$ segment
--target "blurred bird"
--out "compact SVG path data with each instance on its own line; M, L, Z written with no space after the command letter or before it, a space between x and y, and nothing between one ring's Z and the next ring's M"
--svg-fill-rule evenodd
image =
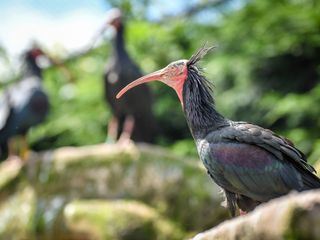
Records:
M142 76L140 69L130 57L125 47L124 33L125 29L120 9L111 9L108 14L108 18L100 33L102 33L111 26L115 32L112 42L112 55L109 60L104 75L104 82L105 98L111 109L113 116L108 125L108 139L114 141L118 139L121 141L131 139L137 142L145 142L150 143L154 142L158 129L156 121L152 111L152 95L149 86L142 86L138 88L133 92L127 95L119 101L115 100L116 93L130 82Z
M271 131L250 123L231 121L222 116L216 109L210 84L196 64L201 59L213 48L200 48L189 60L181 60L171 63L167 67L138 79L127 86L118 93L117 98L121 97L128 90L140 84L157 80L162 82L173 88L176 92L182 105L189 127L195 141L200 158L205 166L209 175L225 192L227 206L233 217L240 210L241 214L252 210L261 203L288 193L292 190L303 191L320 187L320 180L314 173L314 168L308 164L304 155L287 139L278 135Z
M25 67L22 79L7 88L0 97L0 133L1 159L5 159L7 154L12 155L14 154L15 143L12 139L18 135L22 135L22 148L20 153L21 159L26 159L28 156L28 148L26 138L27 131L32 127L44 121L49 111L49 101L47 95L42 86L42 70L40 66L41 57L46 57L46 54L38 47L34 46L24 54L24 61Z

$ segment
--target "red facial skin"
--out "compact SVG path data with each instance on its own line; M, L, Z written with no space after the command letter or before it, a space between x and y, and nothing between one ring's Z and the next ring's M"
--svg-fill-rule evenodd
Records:
M32 48L30 55L31 53L31 55L34 59L38 57L39 56L44 55L43 51L42 50L38 48L34 48L33 50Z
M118 93L116 97L117 99L119 98L126 92L130 89L136 86L147 82L156 81L160 81L164 83L174 89L176 92L183 107L183 99L182 95L183 87L185 81L187 77L187 64L188 60L180 60L175 62L171 63L166 67L162 69L147 75L138 79L134 81L129 84Z

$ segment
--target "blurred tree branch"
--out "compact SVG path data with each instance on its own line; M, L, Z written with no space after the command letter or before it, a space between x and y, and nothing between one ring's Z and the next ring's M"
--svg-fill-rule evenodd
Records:
M160 21L158 22L164 22L170 20L193 17L195 15L205 10L218 7L223 5L230 1L228 0L203 0L205 1L200 1L197 3L191 6L186 8L182 13L178 14L172 14L164 15Z
M208 0L206 1L202 1L195 5L190 7L184 12L182 16L185 17L190 17L202 11L207 9L216 7L220 6L225 3L229 1L227 0Z

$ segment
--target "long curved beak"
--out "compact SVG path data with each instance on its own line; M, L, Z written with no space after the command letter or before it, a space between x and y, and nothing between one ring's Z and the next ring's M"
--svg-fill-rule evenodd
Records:
M132 82L122 89L116 96L117 100L118 99L129 90L141 84L149 82L158 80L159 81L164 81L164 77L165 69L162 69L157 71L142 77Z

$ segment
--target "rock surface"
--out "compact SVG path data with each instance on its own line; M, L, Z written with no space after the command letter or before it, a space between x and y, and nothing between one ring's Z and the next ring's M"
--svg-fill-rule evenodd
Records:
M29 239L29 238L34 230L33 227L33 222L35 214L35 193L33 189L29 187L20 186L18 191L14 194L8 197L5 202L1 204L0 209L0 239Z
M232 240L239 239L254 240L258 239L269 240L296 239L315 240L320 238L320 190L313 190L301 193L293 193L288 195L271 201L256 208L252 213L229 220L217 226L212 229L199 234L194 237L193 240Z
M74 232L78 232L84 236L88 236L88 240L96 239L131 240L141 240L146 239L161 240L170 239L175 240L182 239L183 235L179 227L174 224L160 215L153 209L139 202L127 200L114 200L110 201L94 200L82 200L69 203L64 210L64 217L66 220L66 226Z
M14 193L20 181L21 171L23 164L20 160L20 159L15 158L8 161L6 161L0 164L0 201L3 201L12 194Z
M222 199L218 189L207 176L198 159L187 159L176 156L162 148L146 145L130 145L125 146L101 144L94 146L63 148L35 155L25 164L15 159L0 164L0 239L18 240L23 239L60 240L133 239L186 239L206 229L213 228L198 235L193 239L200 240L263 239L267 240L288 239L320 239L320 190L288 195L260 206L250 214L233 219L214 227L227 218L227 211L220 206Z
M66 218L66 208L76 200L84 204L90 204L90 199L97 199L103 205L105 201L113 201L134 200L146 205L161 218L177 227L177 232L186 233L203 231L223 221L228 215L226 210L220 206L222 199L218 189L206 174L198 159L186 159L176 156L162 148L146 145L137 145L130 144L125 146L102 144L93 146L60 148L54 151L34 155L24 166L18 161L9 163L5 162L0 165L0 219L2 227L0 231L0 239L40 239L44 240L59 239L92 239L90 234L84 235L79 233L78 228L70 227L70 218ZM26 218L18 221L22 208L27 209ZM82 219L91 218L90 212L82 212ZM11 238L6 237L15 235L23 237ZM13 222L17 222L16 227L10 227ZM154 230L161 232L161 228L155 227ZM154 217L148 222L157 222ZM106 236L99 227L101 236ZM107 216L103 216L104 221L107 221ZM161 226L158 222L153 226Z
M318 160L315 165L315 169L317 173L317 177L318 175L320 178L320 160Z

